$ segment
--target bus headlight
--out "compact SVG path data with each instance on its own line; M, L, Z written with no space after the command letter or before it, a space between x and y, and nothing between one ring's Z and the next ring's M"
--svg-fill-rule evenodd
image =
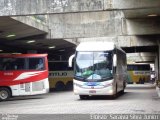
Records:
M110 89L108 92L108 93L113 94L113 89Z
M78 92L75 88L74 91L74 93L77 93Z
M113 83L108 83L110 84L105 84L105 87L113 86Z
M78 87L82 87L82 85L75 83L73 84Z

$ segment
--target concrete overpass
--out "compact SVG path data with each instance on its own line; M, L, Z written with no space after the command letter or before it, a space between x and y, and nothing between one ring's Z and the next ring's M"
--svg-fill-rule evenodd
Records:
M133 17L133 13L135 17L140 16L142 16L147 13L146 12L147 10L150 14L151 10L150 12L151 9L158 12L159 11L158 9L160 5L159 0L153 0L155 1L147 0L86 0L40 0L29 0L31 1L25 0L1 0L0 3L1 7L0 8L0 16L23 15L47 14L58 13L66 13L88 12L99 11L118 10L123 10L123 11L127 17L128 16ZM139 9L141 11L139 16L137 13L139 13ZM130 14L131 12L132 14L132 15Z
M56 38L75 38L96 37L100 37L125 35L146 35L159 34L159 17L150 17L154 15L158 16L160 13L159 9L160 5L160 1L158 0L150 1L152 0L86 0L35 0L29 0L31 1L25 0L1 0L0 3L2 7L0 7L0 16L22 16L30 15L47 14L46 20L47 22L46 26L51 30L51 37ZM21 17L20 21L25 19Z
M49 45L59 46L55 48L60 51L63 47L61 46L66 46L70 48L82 41L90 40L93 38L96 40L109 40L113 41L118 44L124 49L129 52L155 52L156 57L151 57L152 61L156 61L157 71L158 73L160 66L158 65L159 59L157 53L159 53L158 49L160 45L159 41L160 37L160 9L159 11L160 4L160 0L107 0L42 0L0 0L0 16L2 16L1 20L0 35L2 45L13 46L22 46L19 49L23 48L30 49L34 48L46 51ZM12 38L6 38L7 33L12 32L12 31L16 33L16 37ZM35 38L36 43L26 45L26 41L30 40ZM41 20L37 19L39 15L44 15ZM14 41L14 45L12 41L5 41L9 39ZM7 19L3 20L5 15ZM5 22L6 26L2 26ZM27 29L20 29L25 27ZM12 24L6 24L11 22ZM13 21L18 23L13 23ZM9 28L6 27L9 26Z

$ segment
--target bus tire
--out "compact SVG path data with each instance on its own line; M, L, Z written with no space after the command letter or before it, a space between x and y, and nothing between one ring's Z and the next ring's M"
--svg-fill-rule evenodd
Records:
M133 82L128 82L128 84L133 84Z
M57 91L61 91L65 90L65 86L63 82L57 82L55 86L55 90Z
M68 82L67 82L66 86L66 90L73 90L73 83L74 82L70 81Z
M9 99L11 96L11 92L9 88L3 87L1 88L0 89L0 101L4 101Z
M142 84L146 83L145 82L145 78L142 79Z
M89 96L87 95L79 95L80 99L83 100L87 99Z
M139 84L143 83L142 82L142 78L139 78Z

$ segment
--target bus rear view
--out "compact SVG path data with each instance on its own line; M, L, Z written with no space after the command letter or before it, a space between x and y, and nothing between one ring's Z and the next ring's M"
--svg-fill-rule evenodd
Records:
M3 101L8 99L13 96L36 95L39 94L43 94L48 92L49 91L48 72L48 65L47 54L7 54L5 55L0 55L0 97L0 101Z
M126 56L124 52L120 49L116 48L116 47L113 43L103 42L88 42L86 43L80 43L76 50L74 62L75 62L74 71L74 93L80 96L80 99L84 99L91 95L115 95L120 91L124 91L125 86L126 74ZM119 60L118 65L117 63L117 56Z

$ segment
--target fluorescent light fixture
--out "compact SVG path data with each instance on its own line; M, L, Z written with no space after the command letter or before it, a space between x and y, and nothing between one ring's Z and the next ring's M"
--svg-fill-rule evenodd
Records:
M54 46L51 46L47 48L52 49L56 47Z
M0 49L0 52L4 51Z
M31 41L27 41L27 43L32 43L36 41L34 40L29 40Z
M9 38L14 37L17 35L13 34L10 34L5 37Z
M148 17L152 17L159 16L157 14L149 14Z
M11 53L14 54L23 54L21 53Z

